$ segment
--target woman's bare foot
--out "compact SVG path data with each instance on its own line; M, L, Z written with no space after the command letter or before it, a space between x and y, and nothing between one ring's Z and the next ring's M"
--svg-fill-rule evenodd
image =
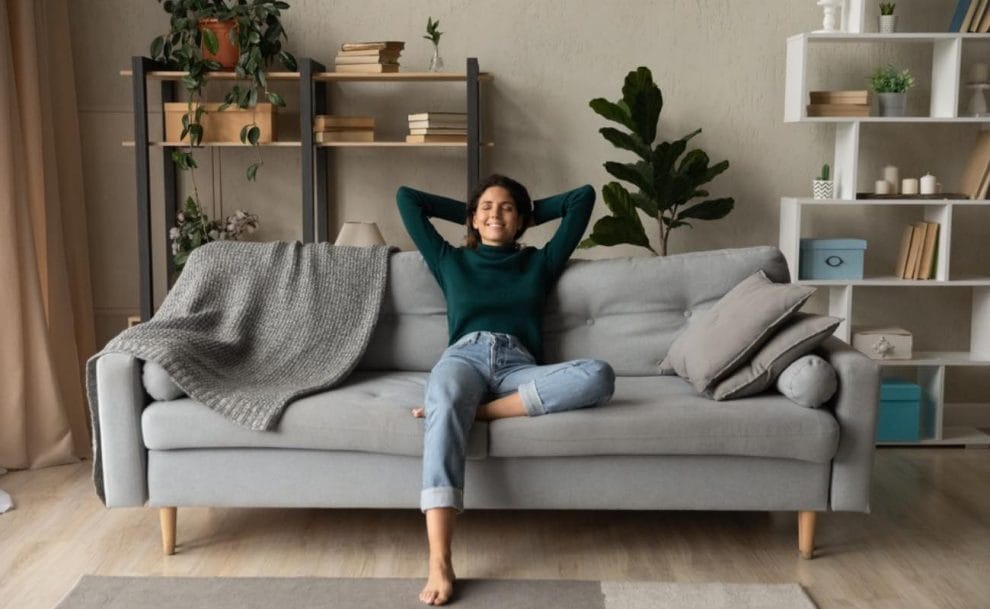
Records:
M453 585L456 578L449 558L445 559L431 559L428 580L419 596L422 603L429 605L443 605L451 598L453 591Z

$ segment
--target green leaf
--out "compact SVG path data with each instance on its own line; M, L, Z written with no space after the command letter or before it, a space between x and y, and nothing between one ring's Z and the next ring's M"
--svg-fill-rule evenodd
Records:
M611 246L626 243L647 248L653 251L641 224L637 225L628 219L611 216L601 218L595 223L592 233L588 239L598 245Z
M646 161L652 160L653 156L649 146L644 145L640 139L633 133L626 133L610 127L603 127L599 131L605 138L616 147L634 152Z
M153 41L150 48L150 54L153 59L159 59L163 57L164 44L165 44L164 36L157 36Z
M603 98L595 98L589 102L589 106L598 114L611 121L624 125L632 131L634 127L634 123L629 115L628 111L622 106L611 102Z
M285 107L286 104L284 100L278 93L271 91L267 93L268 100L274 105L278 107Z
M224 102L219 106L217 110L218 112L222 112L226 110L230 107L231 103L229 102Z
M256 177L258 169L262 163L254 163L247 168L246 174L248 181L256 181Z
M257 104L258 98L258 93L257 89L253 87L249 89L248 102L248 107L253 107Z
M260 127L254 126L249 129L248 135L248 139L252 145L257 145L260 139Z
M609 161L604 164L606 171L613 176L617 178L631 183L641 190L647 192L653 192L652 175L652 171L650 165L643 161L634 164L628 163L621 163Z
M208 51L212 54L217 54L219 47L219 42L214 32L208 28L202 29L203 41Z
M631 196L632 200L636 207L652 218L656 218L658 214L658 205L655 199L645 196L641 193L633 193Z
M627 76L622 90L623 94L623 101L628 108L634 125L632 129L645 144L650 145L656 138L657 125L663 104L662 94L659 88L654 82L650 70L645 67L639 67L636 71L630 72Z
M734 206L734 198L720 198L706 201L685 209L679 211L676 216L676 220L681 220L685 218L693 218L701 220L714 220L722 218L729 214L732 210Z
M638 213L629 193L622 185L617 182L610 182L603 187L602 193L605 203L609 210L616 216L625 218L634 219L639 222Z
M248 131L251 125L247 124L242 127L240 134L240 140L244 145L248 143L247 137L248 139Z
M287 70L292 71L298 71L296 60L292 54L285 51L283 51L278 54L281 61Z
M281 10L285 10L290 8L290 5L286 2L279 1L275 2L276 9L277 8Z

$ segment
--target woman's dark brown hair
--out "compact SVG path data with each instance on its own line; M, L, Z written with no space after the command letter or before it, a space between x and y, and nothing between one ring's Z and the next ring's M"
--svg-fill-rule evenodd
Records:
M532 214L532 201L526 188L518 182L506 176L498 174L492 174L478 184L471 194L467 206L467 215L466 220L467 234L465 238L465 243L468 248L476 249L481 240L479 231L474 228L472 221L482 195L489 187L502 187L508 191L515 205L521 221L521 227L515 235L514 240L518 240L523 234L531 222Z

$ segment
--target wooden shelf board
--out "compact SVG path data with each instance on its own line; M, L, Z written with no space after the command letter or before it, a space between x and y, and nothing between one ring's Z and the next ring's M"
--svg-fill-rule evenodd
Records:
M885 367L936 366L940 365L953 366L990 366L990 355L980 355L965 351L914 351L912 359L906 360L889 360L873 359L878 364Z
M941 281L942 280L909 280L897 278L893 276L882 276L878 277L867 277L861 280L832 280L810 279L800 279L793 283L802 285L817 286L871 286L894 287L986 287L990 286L990 277L964 278Z
M990 448L990 434L985 433L974 427L943 427L942 439L923 439L919 442L877 442L877 446L904 447L935 446L962 446L976 448Z
M467 143L410 143L399 141L379 141L377 142L334 142L313 144L317 147L430 147L467 148ZM276 142L258 144L264 147L301 147L301 141L278 141ZM201 144L200 148L221 147L245 147L250 146L237 142L226 142L222 143L211 143ZM174 142L149 142L149 145L157 147L187 147L188 143ZM121 146L128 147L134 147L134 141L124 141ZM494 147L494 142L482 142L481 147Z
M250 144L243 144L239 142L218 142L214 143L208 143L202 144L198 147L204 148L217 147L250 147ZM302 142L296 141L277 141L268 143L259 143L259 146L266 147L300 147ZM149 142L149 146L162 147L188 147L188 143L182 142ZM125 147L134 147L135 143L132 141L125 141L121 143Z
M403 72L379 74L373 73L354 73L320 72L314 74L313 79L317 81L388 81L397 82L408 81L435 82L439 81L462 82L467 81L467 74L462 72ZM150 79L163 80L180 80L188 74L183 71L151 71L147 73ZM299 72L266 72L266 78L271 81L288 81L297 80L301 77ZM238 77L234 72L218 71L208 73L208 80L250 80L245 78ZM495 77L490 73L480 71L478 81L491 81ZM130 77L134 76L132 70L120 70L120 76Z
M328 142L314 144L318 147L419 147L450 148L467 148L467 142L440 142L418 143L410 143L402 141L377 141L375 142ZM489 147L493 147L495 143L489 142L483 142L480 146Z

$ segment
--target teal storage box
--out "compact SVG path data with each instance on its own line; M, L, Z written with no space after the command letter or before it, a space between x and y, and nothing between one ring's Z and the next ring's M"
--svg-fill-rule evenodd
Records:
M879 413L877 422L876 441L881 442L920 442L921 408L921 388L916 384L900 379L884 379L881 384Z
M799 279L863 279L864 258L867 242L861 239L800 239Z

